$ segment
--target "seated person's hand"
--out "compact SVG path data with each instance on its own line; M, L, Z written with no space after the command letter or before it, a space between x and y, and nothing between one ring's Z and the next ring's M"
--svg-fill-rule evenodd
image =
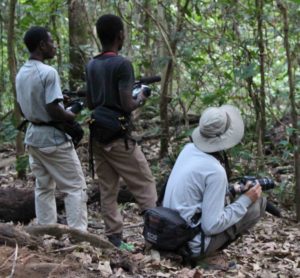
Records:
M257 181L255 185L255 186L250 188L249 190L244 193L244 194L250 198L253 203L259 198L261 197L262 191L260 184ZM251 181L249 182L247 182L246 187L247 189L247 185L250 187L252 183Z

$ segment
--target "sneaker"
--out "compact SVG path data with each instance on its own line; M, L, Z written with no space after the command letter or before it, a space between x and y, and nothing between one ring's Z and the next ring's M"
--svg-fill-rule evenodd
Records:
M134 251L134 245L129 243L124 242L121 238L121 235L117 234L115 234L107 236L110 242L113 244L118 248L123 251L127 251L131 252Z
M118 248L122 251L124 251L133 252L135 248L134 249L134 245L130 243L126 243L123 241L121 241L121 243L119 247Z
M224 255L226 254L218 253L217 254L201 259L197 262L197 266L209 270L221 270L226 271L230 269L234 269L236 266L235 262L231 261L228 261L227 257Z
M122 236L119 234L111 234L113 235L108 235L107 237L110 242L117 247L119 247L121 245L122 241Z

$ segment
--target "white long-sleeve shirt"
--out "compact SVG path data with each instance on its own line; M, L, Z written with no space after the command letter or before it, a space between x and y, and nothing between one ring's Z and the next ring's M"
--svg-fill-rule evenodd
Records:
M248 206L253 202L245 195L241 195L236 201L229 205L225 206L225 198L228 185L227 176L225 170L218 160L214 157L197 149L193 143L189 143L183 149L177 159L170 176L167 185L163 202L163 206L176 209L191 227L195 227L201 222L202 229L205 234L205 248L207 248L212 236L222 232L236 223L246 214ZM201 247L201 234L199 234L189 242L189 247L193 253L200 253ZM202 215L198 222L193 223L192 218L197 212L202 212Z

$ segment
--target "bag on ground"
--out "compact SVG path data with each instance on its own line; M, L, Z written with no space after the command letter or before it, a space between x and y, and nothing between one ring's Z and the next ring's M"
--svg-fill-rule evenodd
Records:
M189 227L185 220L181 217L178 211L168 208L164 207L156 207L146 210L144 217L144 226L143 235L146 241L152 244L152 248L153 247L160 250L171 251L175 251L182 247L198 233L199 233L201 229L200 225L194 228Z

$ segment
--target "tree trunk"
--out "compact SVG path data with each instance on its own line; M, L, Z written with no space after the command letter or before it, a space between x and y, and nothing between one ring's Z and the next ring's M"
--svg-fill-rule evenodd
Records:
M169 127L168 106L168 100L169 100L168 96L169 82L171 82L171 76L173 68L173 64L172 59L170 59L167 64L166 68L163 74L162 83L160 102L160 109L161 129L160 150L160 158L161 158L165 157L168 153L169 139Z
M295 180L295 191L296 213L296 217L298 222L300 222L300 145L299 132L300 128L298 124L298 119L296 103L294 74L292 66L292 62L290 50L289 37L289 27L287 9L280 0L277 0L277 4L283 18L284 36L284 45L286 52L288 70L289 92L289 98L291 106L291 114L293 130L291 137L294 151L294 158Z
M85 65L87 61L86 54L84 50L84 46L88 45L88 26L86 23L86 18L85 5L83 0L68 0L68 6L69 28L69 43L70 51L69 49L70 66L70 70L69 72L70 78L69 82L71 90L75 90L84 82L85 70Z
M14 118L16 128L20 124L21 120L21 114L17 103L16 96L15 80L16 74L16 60L14 48L15 34L14 26L15 18L15 9L17 0L9 0L9 7L8 36L7 40L8 58L9 71L10 75L10 79L12 86L12 90L14 97ZM19 159L22 159L22 155L24 154L24 147L22 135L22 131L18 131L16 139L16 150L17 164ZM24 178L26 171L26 167L21 167L17 169L19 178Z
M172 54L168 52L167 45L168 41L165 41L165 45L160 45L160 56L162 57L169 56L168 61L165 67L162 75L161 88L161 93L159 106L160 108L161 133L160 146L160 156L161 158L167 155L168 153L169 130L168 119L168 93L169 85L173 64L172 58ZM158 11L158 22L167 30L167 25L165 12L163 7L159 4ZM162 41L164 38L163 33L162 34Z
M153 45L152 43L151 45L151 38L149 34L151 30L150 19L150 17L148 13L143 13L144 18L142 24L143 28L144 40L144 49L142 52L144 61L142 70L145 76L149 76L153 75L152 60L154 50ZM149 12L151 8L150 0L145 0L143 10L147 10Z
M53 236L59 239L64 235L67 235L71 239L73 243L88 242L93 246L98 248L107 249L114 249L115 247L113 244L99 235L92 234L86 231L82 231L63 225L56 224L48 225L34 225L26 227L17 227L13 225L0 223L0 245L4 244L15 247L17 244L21 246L26 246L32 249L36 249L42 245L42 238L45 234Z
M0 8L0 53L2 64L1 62L0 68L1 66L0 75L0 92L4 92L5 88L5 82L4 63L4 45L2 41L3 40L4 26L4 19L2 15L2 11ZM3 93L1 93L0 96L0 114L2 114L3 110L2 99L3 101Z
M57 52L56 56L57 62L57 70L60 76L64 76L62 74L62 67L63 55L61 49L62 49L61 44L61 42L58 28L57 27L57 11L58 9L57 4L59 3L53 2L52 5L52 10L50 18L51 23L52 27L52 32L55 42L57 46ZM64 83L63 81L62 83Z
M183 6L181 6L180 1L177 1L178 16L176 22L175 31L171 39L169 43L169 47L167 48L169 52L169 59L166 66L162 82L161 96L160 105L161 131L162 137L161 135L160 157L162 158L168 154L169 141L168 104L170 97L169 92L172 87L172 81L171 79L176 61L176 53L177 45L180 36L177 36L182 32L184 20L184 17L187 11L189 0L186 0ZM164 10L160 15L160 20L165 21Z
M131 59L133 56L134 55L132 45L132 36L131 31L132 33L132 29L130 26L131 22L135 21L134 20L134 15L132 14L127 14L126 11L128 7L128 5L127 1L121 1L119 5L118 6L118 11L120 16L125 24L124 25L124 33L125 39L124 44L122 48L122 52L123 52L125 56Z
M30 248L31 249L38 249L38 248L42 243L43 242L35 237L31 236L26 232L24 231L19 227L9 224L0 223L0 246L2 245L6 245L14 247L15 247L17 243L19 246L26 246Z
M257 107L259 111L257 122L257 132L258 136L257 137L258 141L257 142L258 166L258 170L264 170L264 154L263 150L264 146L264 140L266 123L265 108L265 50L263 36L263 10L264 0L256 0L256 14L257 18L258 36L258 40L260 67L260 88L258 97L259 103L259 107Z
M26 224L35 218L34 189L19 189L11 187L5 188L0 188L0 220L7 222L11 221L15 223L20 222ZM118 196L118 203L134 202L134 198L132 194L128 191L126 185L122 184L120 187L121 189ZM88 204L91 204L95 202L100 201L100 192L97 184L96 184L89 188L88 195ZM63 194L58 193L56 196L57 211L60 212L64 209L64 198Z

